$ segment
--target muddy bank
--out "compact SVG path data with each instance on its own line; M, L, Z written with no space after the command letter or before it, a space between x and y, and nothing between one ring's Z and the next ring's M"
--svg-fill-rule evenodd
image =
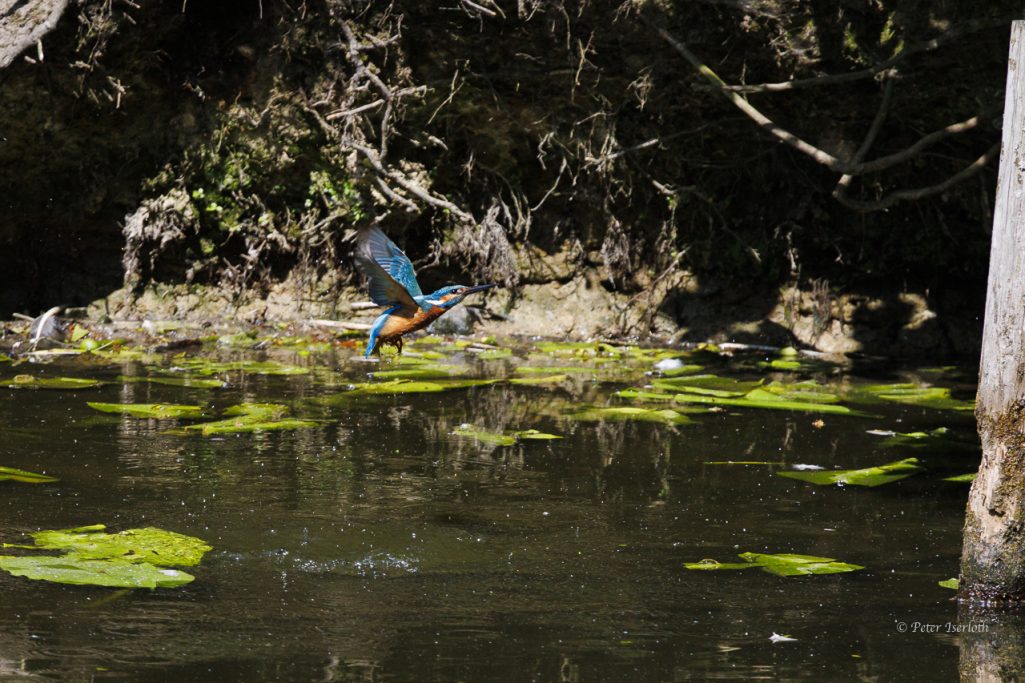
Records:
M612 290L598 269L588 269L563 279L523 284L515 288L497 290L456 309L436 323L436 332L457 334L522 335L575 340L597 339L626 339L656 344L709 341L788 346L840 354L863 354L901 358L976 357L982 325L971 302L952 298L938 299L917 291L894 294L832 292L821 282L814 287L732 288L703 285L692 275L684 273L654 284L650 294L628 294ZM78 311L89 321L180 321L230 330L256 325L290 324L330 332L333 328L310 321L329 320L352 324L353 330L371 323L381 310L369 304L365 290L342 284L339 277L313 281L290 277L265 289L234 294L223 288L195 285L152 285L136 293L124 287Z

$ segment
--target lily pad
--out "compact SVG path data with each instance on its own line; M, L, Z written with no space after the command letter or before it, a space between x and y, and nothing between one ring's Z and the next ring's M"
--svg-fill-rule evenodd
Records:
M212 375L236 372L261 375L280 375L284 376L309 374L310 369L306 367L280 364L272 361L262 361L246 360L223 362L202 358L189 358L179 360L171 371L176 372L196 373L202 375Z
M778 476L807 482L818 485L852 485L873 487L898 481L919 472L924 468L918 466L919 461L916 457L902 460L875 467L851 470L821 471L792 471L776 472Z
M88 406L101 412L120 414L143 419L164 419L197 418L202 416L203 409L201 406L173 404L123 404L88 402Z
M568 375L564 374L559 374L555 375L541 376L535 377L511 378L507 381L511 384L518 385L535 386L561 384L568 380Z
M222 380L204 377L157 377L119 376L119 380L126 383L149 383L170 386L184 387L189 388L218 389L227 387L227 383Z
M31 375L24 374L5 380L0 380L0 385L18 389L39 389L72 390L98 388L103 384L99 380L64 377L42 378Z
M758 388L748 392L741 397L724 397L690 393L680 393L675 396L675 401L687 403L697 403L759 409L782 410L854 416L865 416L845 406L835 404L817 403L800 400L789 400L777 394Z
M848 572L864 569L863 566L841 562L831 558L792 554L768 554L747 552L739 555L743 562L737 563L720 563L714 560L703 560L699 562L685 564L685 569L696 570L746 569L757 567L765 572L781 576L801 576L815 574L831 574Z
M0 466L0 481L7 480L35 484L56 482L58 479L54 477L18 469Z
M194 576L168 566L195 566L211 547L200 539L155 528L130 529L116 534L105 534L103 524L74 529L43 531L32 534L35 546L3 546L64 551L62 556L0 556L0 568L16 576L67 584L135 588L177 587L192 582Z
M223 413L225 419L207 423L187 426L182 429L191 432L198 432L205 436L211 435L314 428L320 426L318 422L287 417L288 407L282 404L265 404L245 403L228 408Z
M588 421L597 420L609 420L616 421L623 420L632 421L630 420L657 422L675 424L688 424L694 422L689 417L671 409L654 409L626 406L617 406L613 407L596 407L566 415L571 419Z
M959 578L951 578L946 580L942 580L938 582L939 586L955 590L959 590Z
M66 556L0 556L0 570L6 571L14 576L65 584L126 588L169 588L178 587L192 582L195 577L187 572L175 569L155 566L151 564L112 559L92 560Z
M503 433L490 432L483 430L479 430L469 424L463 424L453 430L452 434L463 437L471 438L484 443L502 446L508 446L513 445L522 440L554 440L564 438L558 435L546 433L533 429Z
M911 383L900 383L884 385L870 385L862 387L851 395L852 401L860 395L862 398L877 399L943 410L953 410L963 412L968 412L974 410L974 401L955 399L951 397L951 389L944 387L925 387Z

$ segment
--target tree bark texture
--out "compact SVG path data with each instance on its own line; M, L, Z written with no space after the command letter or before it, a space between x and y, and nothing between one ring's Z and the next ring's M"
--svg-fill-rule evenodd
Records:
M0 0L0 68L6 67L25 49L35 43L55 27L68 4L68 0Z
M960 599L976 602L1025 601L1025 21L1014 21L1012 26L1006 90L1001 159L994 216L976 416L983 449L982 463L969 495L961 567Z

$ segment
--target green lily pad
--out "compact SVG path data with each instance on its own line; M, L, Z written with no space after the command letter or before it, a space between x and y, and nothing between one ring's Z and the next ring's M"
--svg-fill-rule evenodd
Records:
M657 422L675 424L686 424L694 422L689 417L671 409L654 409L626 406L616 406L614 407L596 407L568 414L567 417L571 419L588 421L601 420L617 421L621 420L632 421L630 420Z
M105 534L103 524L74 529L43 531L32 534L35 546L3 546L35 549L64 551L62 556L0 556L0 569L21 577L67 584L133 588L177 587L192 582L194 576L168 566L196 566L211 547L200 539L155 528L131 529L115 534Z
M917 458L909 458L880 466L853 470L823 471L792 471L776 472L778 476L807 482L818 485L852 485L873 487L901 480L918 472L922 471Z
M511 378L507 380L509 384L530 386L539 385L546 385L561 384L568 380L568 375L564 374L541 376L536 377L532 376L520 378Z
M938 585L942 587L955 590L959 590L959 578L952 578L945 580L938 581Z
M271 361L263 361L245 360L226 362L221 362L203 358L189 358L177 360L175 371L205 375L212 375L239 372L249 374L282 376L299 375L304 375L310 372L309 368L282 364Z
M969 483L974 481L977 476L977 473L967 473L965 474L957 475L943 478L942 481L961 483Z
M675 396L676 402L722 405L746 408L780 410L794 411L853 416L864 416L864 414L841 405L822 403L816 403L800 400L789 400L777 394L760 388L752 390L740 397L724 397L690 393L680 393Z
M19 577L65 584L125 588L174 588L190 583L196 577L180 570L124 560L107 559L91 560L66 556L0 556L0 569Z
M462 424L451 433L457 436L472 438L483 443L502 446L514 445L521 440L554 440L564 438L558 435L546 433L533 429L504 433L489 432L484 430L479 430L468 424Z
M18 469L0 466L0 481L7 480L35 484L57 482L57 478L49 476Z
M863 566L846 563L830 558L792 554L767 554L746 552L739 555L743 562L739 563L720 563L714 560L703 560L699 562L684 564L685 568L694 570L748 569L756 567L766 572L780 576L801 576L815 574L831 574L848 572L864 569Z
M851 395L852 400L856 399L859 395L863 398L876 399L943 410L952 410L966 412L974 410L974 401L961 400L952 398L950 389L943 387L925 387L910 383L900 383L884 385L870 385L862 387Z
M204 409L200 406L172 404L118 404L94 402L87 402L88 406L101 412L120 414L138 418L159 420L164 419L195 418L201 417Z
M143 562L161 566L193 566L199 563L203 555L212 548L201 539L153 527L130 529L114 534L104 533L105 525L99 524L72 529L39 531L31 534L37 548L69 552L86 559L107 559L112 558Z
M182 429L188 432L199 432L204 436L282 430L293 430L320 427L318 422L287 417L288 407L281 404L263 404L245 403L228 408L223 413L225 419L207 423L187 426Z
M518 374L529 375L561 374L584 373L594 373L596 369L582 366L517 366L514 371Z
M119 376L119 380L126 383L149 383L170 386L184 387L189 388L218 389L227 387L227 383L222 380L204 377L159 377Z
M31 375L24 374L5 380L0 380L0 386L19 389L39 389L72 390L98 388L103 384L98 380L66 377L42 378Z
M488 349L475 354L475 357L484 360L500 360L514 357L511 349Z

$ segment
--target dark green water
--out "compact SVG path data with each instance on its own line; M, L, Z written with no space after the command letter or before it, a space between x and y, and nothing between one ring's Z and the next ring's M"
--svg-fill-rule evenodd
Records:
M111 383L93 391L0 390L0 464L60 476L51 486L0 481L0 542L24 543L29 532L103 523L112 531L150 525L202 538L213 546L185 588L129 591L29 581L0 572L0 680L286 681L649 681L771 678L812 679L942 680L958 675L960 636L945 632L961 623L952 592L936 582L956 576L967 484L941 480L977 469L971 414L893 403L873 405L869 419L801 413L734 409L694 416L694 424L574 421L562 415L576 402L620 404L610 392L646 381L641 375L600 383L584 373L552 388L500 384L434 393L323 401L350 381L365 381L368 367L340 352L324 355L272 354L278 361L331 369L287 378L228 373L229 387L218 391L121 382L116 377L149 372L142 364L111 365L82 358L0 367L0 375L97 377ZM297 416L327 420L319 429L207 437L166 433L173 424L99 414L85 401L197 403L221 408L244 401L288 403ZM759 571L687 571L682 564L710 557L726 563L744 551L820 555L867 567L854 573L784 578ZM774 475L798 462L845 469L877 465L912 456L922 459L924 472L877 488L815 486ZM858 385L860 372L887 381L914 379L972 394L958 372L897 373L876 367L795 375L845 386ZM494 431L536 428L566 437L496 448L450 434L463 422ZM944 426L952 431L938 446L892 448L867 430L913 431ZM511 361L471 362L477 374L506 376ZM762 377L726 359L716 373ZM774 461L787 465L709 465L720 460ZM916 633L914 623L942 625L939 634ZM771 643L772 633L787 634L796 641ZM264 358L261 351L224 357Z

